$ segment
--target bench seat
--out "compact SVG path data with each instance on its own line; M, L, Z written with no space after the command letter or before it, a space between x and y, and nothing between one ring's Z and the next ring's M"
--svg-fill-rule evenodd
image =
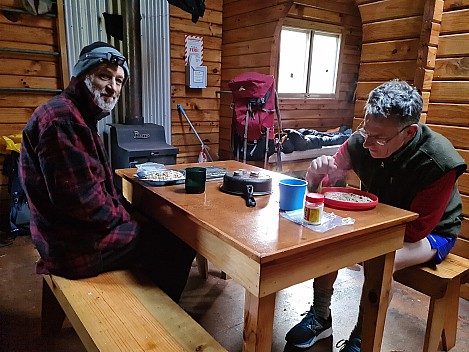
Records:
M458 316L460 285L469 281L469 259L450 253L442 262L434 267L423 265L412 266L398 271L394 273L394 279L398 282L414 289L430 297L430 303L423 352L434 352L438 350L440 339L443 350L448 351L455 346Z
M173 301L160 289L143 277L129 271L113 271L91 278L76 280L70 280L52 275L44 276L43 287L42 320L42 335L54 335L59 331L66 315L83 343L87 351L127 351L131 352L144 351L227 351L216 341L178 305Z

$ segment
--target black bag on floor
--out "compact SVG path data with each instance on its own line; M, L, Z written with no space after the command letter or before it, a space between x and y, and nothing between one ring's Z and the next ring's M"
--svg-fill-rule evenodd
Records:
M29 235L30 233L29 227L30 221L30 212L25 193L20 182L19 171L19 153L11 150L11 154L5 157L4 168L4 173L8 178L8 191L10 195L10 213L9 217L10 221L10 231L12 236L25 235Z

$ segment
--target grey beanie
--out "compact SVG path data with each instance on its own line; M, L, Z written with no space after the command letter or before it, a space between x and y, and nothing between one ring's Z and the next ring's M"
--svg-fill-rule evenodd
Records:
M73 69L72 76L77 77L94 66L106 61L115 64L117 64L123 68L125 72L125 77L128 78L130 74L128 65L124 56L115 48L111 45L107 43L103 42L96 42L84 47L80 53L80 56L78 60Z

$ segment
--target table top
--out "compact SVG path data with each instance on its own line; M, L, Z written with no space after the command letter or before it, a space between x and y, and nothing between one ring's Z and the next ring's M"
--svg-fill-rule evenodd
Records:
M168 186L151 186L135 176L136 169L115 170L123 179L123 193L140 211L164 225L215 265L241 284L246 289L244 315L243 351L271 351L271 345L276 293L282 289L340 269L358 262L364 262L369 270L364 287L366 300L364 306L364 351L379 350L383 330L394 259L394 251L402 247L405 224L418 217L418 214L381 204L372 209L359 211L331 209L325 206L325 212L333 212L342 217L351 217L355 219L355 224L339 227L320 233L286 219L279 214L279 181L287 176L231 160L206 164L225 168L229 171L240 169L254 170L272 176L273 193L269 195L255 196L257 207L247 207L242 196L228 194L221 191L222 180L207 182L205 194L186 194L184 184ZM180 169L195 165L204 166L205 162L200 164L182 164L166 167L172 169Z
M416 213L381 204L372 209L359 211L341 210L325 207L323 211L332 212L341 217L350 217L356 220L353 225L340 226L322 233L316 232L282 217L279 213L279 194L278 181L289 176L230 160L207 163L206 164L225 168L230 172L241 168L249 170L256 170L271 176L273 191L271 195L256 196L257 207L247 207L242 196L226 194L220 190L221 180L207 182L205 194L186 194L184 188L184 184L165 186L151 186L135 177L136 169L125 169L115 170L118 175L134 183L140 184L148 191L172 205L182 210L197 223L259 263L265 263L292 255L299 255L303 252L319 249L324 246L329 246L345 239L356 239L358 242L361 236L368 236L372 233L406 223L418 217ZM204 166L200 164L180 164L166 167L170 169L180 169L195 165Z

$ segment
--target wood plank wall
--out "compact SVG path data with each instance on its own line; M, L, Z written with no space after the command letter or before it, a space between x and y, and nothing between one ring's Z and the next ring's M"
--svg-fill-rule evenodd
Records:
M228 91L228 81L241 73L252 71L265 74L276 75L280 28L292 4L292 0L266 0L262 1L242 0L223 0L223 26L221 91ZM232 159L231 144L231 123L232 113L230 107L232 100L231 94L224 93L220 94L220 119L219 146L221 159Z
M353 118L354 104L354 96L358 74L360 60L362 31L362 25L358 9L352 0L319 1L315 0L302 0L294 2L288 13L285 25L298 26L302 28L309 28L328 31L332 28L342 33L342 46L339 60L338 81L338 96L333 99L290 99L280 98L280 109L284 128L308 128L323 131L344 125L351 126Z
M361 42L361 23L359 14L353 0L329 0L273 1L254 2L246 0L224 0L222 63L222 90L228 91L227 83L230 79L244 72L251 71L277 76L278 62L279 34L283 24L298 25L308 28L313 25L327 31L328 26L341 27L343 35L343 44L339 67L339 93L337 99L280 99L280 109L284 128L309 128L323 131L343 125L352 125L354 104L353 97L358 74ZM222 94L220 112L220 156L225 159L231 158L231 122L232 112L229 106L232 101L231 94Z
M177 104L182 106L197 132L208 147L212 156L216 157L218 153L219 129L219 98L217 93L220 89L221 75L222 23L222 16L223 0L205 0L206 10L204 15L195 24L191 20L191 15L175 6L170 5L170 34L171 56L171 107L172 129L172 145L178 147L177 163L196 162L201 148L199 141L185 118L178 113ZM203 65L207 66L207 88L201 89L193 89L185 86L185 35L203 36Z
M0 49L8 49L12 52L0 51L0 89L0 115L0 136L21 133L25 125L35 108L49 99L57 93L37 92L21 92L15 89L29 88L52 89L64 89L61 61L65 59L59 54L62 52L59 38L63 38L59 33L58 27L64 20L58 21L56 16L36 16L25 13L7 11L7 9L24 10L21 0L0 0ZM4 231L8 221L9 197L7 189L8 178L3 173L4 155L0 155L0 226ZM42 51L57 54L53 55L22 53L14 49ZM4 150L4 140L0 137L0 150ZM54 15L57 12L54 6ZM62 40L62 45L66 44Z
M417 68L417 60L420 48L423 14L425 0L385 0L381 1L355 0L358 5L363 25L363 40L360 64L359 80L357 85L355 110L354 116L359 119L363 118L363 109L369 92L382 83L391 79L399 78L413 84ZM428 102L428 95L425 100ZM426 112L428 104L425 108ZM355 125L359 122L355 121Z
M456 0L445 0L441 18L441 23L432 84L429 100L428 113L425 121L432 129L446 136L458 150L469 165L469 2L463 2ZM463 202L463 215L469 218L469 174L467 170L459 179L459 188ZM469 231L461 234L469 240Z

